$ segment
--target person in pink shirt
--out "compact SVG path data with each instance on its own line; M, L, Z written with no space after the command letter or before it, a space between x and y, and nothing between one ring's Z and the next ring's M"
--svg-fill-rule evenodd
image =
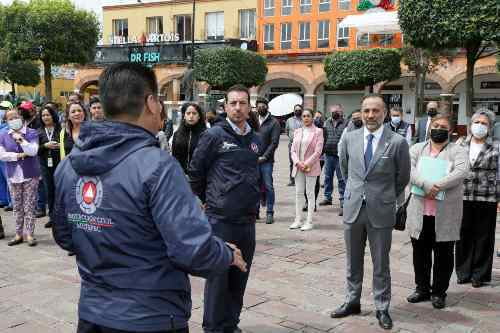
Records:
M313 200L316 181L321 172L320 161L320 157L322 153L324 140L323 133L323 129L314 126L313 111L309 109L305 109L302 113L302 117L303 127L294 131L294 137L291 149L291 155L293 163L293 168L292 175L295 179L296 189L296 215L294 223L288 228L293 229L300 229L303 231L311 230L313 226L312 218L316 204ZM309 202L306 223L302 222L302 208L305 202L304 191L311 202Z
M413 263L415 275L416 290L407 299L408 303L416 303L431 300L434 308L441 309L446 306L446 294L454 267L454 243L460 239L460 229L462 217L463 196L464 188L463 182L469 170L469 164L466 151L458 145L450 142L449 135L453 128L451 120L447 114L440 113L431 119L429 140L413 145L410 150L411 162L411 185L423 189L426 196L412 195L408 208L407 229L411 238L413 250ZM437 182L430 182L428 176L419 171L419 163L423 157L446 160L448 165L446 176ZM444 192L444 198L441 198L440 192Z

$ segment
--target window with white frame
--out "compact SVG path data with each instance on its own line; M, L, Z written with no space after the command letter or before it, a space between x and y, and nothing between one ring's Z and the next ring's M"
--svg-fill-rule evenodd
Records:
M312 9L312 0L300 0L300 10L301 14L304 14L311 13Z
M394 35L392 34L382 34L380 35L379 36L379 45L383 47L387 47L392 45L394 41Z
M282 23L281 26L281 49L284 50L289 49L291 48L292 40L292 24L290 23Z
M320 48L328 48L329 46L330 25L330 21L328 20L318 21L318 30L317 47Z
M281 13L282 16L286 16L291 15L292 11L292 1L294 0L282 0L282 4Z
M175 16L175 31L179 36L179 40L182 41L191 41L192 39L192 20L191 15L179 15Z
M301 22L299 25L299 48L301 49L310 48L310 31L311 23L309 22Z
M264 50L273 50L275 41L274 38L274 24L265 24L264 27Z
M338 3L339 9L344 10L350 10L351 8L351 0L339 0Z
M347 27L340 27L338 28L337 39L337 47L341 48L342 47L348 47L349 45L349 28Z
M330 11L331 5L331 0L320 0L319 3L319 12L325 12Z
M357 47L369 47L370 45L370 34L368 33L359 33L358 31L357 36Z
M128 19L114 19L113 21L112 19L113 27L112 31L113 37L123 37L127 38L128 36Z
M274 16L275 8L275 1L273 0L263 0L264 2L264 16Z
M205 28L207 36L207 40L224 40L224 12L213 12L206 14L206 24Z
M239 11L240 33L240 38L245 39L255 39L256 33L256 9L244 9Z
M156 17L147 17L146 20L146 30L148 35L151 34L163 34L163 17L159 16L154 16Z

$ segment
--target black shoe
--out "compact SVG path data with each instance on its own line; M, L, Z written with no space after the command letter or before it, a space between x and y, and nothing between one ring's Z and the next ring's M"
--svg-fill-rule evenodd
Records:
M431 298L432 306L437 309L441 309L445 308L446 304L445 300L445 296L432 296Z
M377 310L376 313L376 318L378 319L379 325L382 329L389 330L393 328L393 322L390 316L388 311L381 311Z
M480 288L486 285L485 284L485 283L480 281L474 280L472 280L472 287L475 288Z
M471 282L471 279L470 278L466 279L465 278L463 279L457 278L457 284L466 284Z
M257 213L256 218L256 220L260 220L261 218L260 217L260 213Z
M338 215L339 216L343 216L343 207L340 207L340 209Z
M332 200L329 200L325 199L318 204L321 206L332 205Z
M53 224L54 223L50 220L43 226L46 228L52 228Z
M428 293L422 293L418 291L416 291L407 297L407 301L410 303L418 303L431 300L430 299L430 294Z
M333 311L330 315L331 318L341 318L356 314L360 314L361 312L360 304L351 304L345 303L340 306L340 307Z
M67 255L70 256L75 256L75 253L73 252L68 252Z
M13 246L18 245L22 243L23 243L23 238L20 238L18 239L15 238L11 240L7 243L9 247L10 246Z
M35 213L35 217L38 218L42 218L46 216L46 213L43 211L38 211Z
M315 204L314 211L315 212L317 212L317 206Z
M13 211L13 207L12 206L8 206L4 208L4 211L8 212Z
M0 221L0 239L4 239L5 237L4 229L2 224L1 223Z
M273 214L268 213L266 217L266 224L273 224L274 222Z
M308 205L304 205L306 206L303 206L302 210L303 212L307 212L308 208Z
M296 181L292 180L286 185L289 186L295 186L295 182Z
M224 333L242 333L243 331L238 327L234 328L224 328Z

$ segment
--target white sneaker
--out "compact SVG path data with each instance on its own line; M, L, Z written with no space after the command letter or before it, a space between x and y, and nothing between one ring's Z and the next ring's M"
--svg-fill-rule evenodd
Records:
M302 231L306 231L314 229L313 228L313 224L308 222L306 222L301 228Z
M298 222L297 219L294 223L289 226L289 229L297 229L301 228L303 224L302 223L300 220Z

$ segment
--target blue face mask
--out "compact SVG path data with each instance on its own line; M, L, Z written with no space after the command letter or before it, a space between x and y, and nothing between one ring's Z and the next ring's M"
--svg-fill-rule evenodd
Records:
M391 118L391 122L395 125L399 125L401 122L401 117L397 116L392 116Z

